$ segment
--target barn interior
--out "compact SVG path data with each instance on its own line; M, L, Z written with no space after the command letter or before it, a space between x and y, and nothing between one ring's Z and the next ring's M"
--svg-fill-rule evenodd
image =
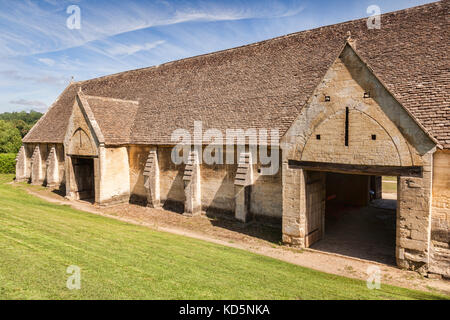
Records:
M314 242L310 247L317 250L334 253L377 262L395 265L396 231L397 181L397 177L387 177L326 172L325 177L325 209L322 228L322 236L320 240Z

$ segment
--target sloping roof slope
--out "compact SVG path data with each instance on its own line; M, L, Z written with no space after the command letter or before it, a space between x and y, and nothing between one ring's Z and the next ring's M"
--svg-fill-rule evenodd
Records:
M342 49L350 32L356 50L373 71L395 96L445 148L450 148L450 68L448 59L449 1L435 3L382 15L381 29L368 30L365 19L357 20L293 34L245 46L163 64L159 66L131 71L71 84L42 119L25 138L23 142L62 142L76 92L81 87L84 94L120 99L140 101L134 119L128 118L132 128L128 143L143 144L171 144L170 137L174 129L181 128L192 130L195 121L203 121L203 129L214 128L222 130L229 128L279 128L282 134L287 130Z
M134 101L123 100L85 95L85 97L91 109L105 139L105 144L111 145L120 144L128 144L131 138L132 126L138 110L138 102Z

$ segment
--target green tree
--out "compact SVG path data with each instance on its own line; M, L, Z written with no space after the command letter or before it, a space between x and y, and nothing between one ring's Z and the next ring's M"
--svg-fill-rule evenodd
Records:
M27 124L32 125L36 123L42 116L44 114L31 110L33 111L27 112L23 111L19 112L7 112L0 114L0 120L11 121L21 120Z
M22 144L21 139L21 134L19 130L15 127L13 123L4 120L0 120L0 153L17 153L20 148Z
M20 133L22 138L28 133L31 128L32 128L33 124L28 124L22 120L13 120L12 122L17 129L18 129Z
M17 128L22 138L25 136L34 125L43 115L43 114L39 112L33 111L27 112L23 111L19 112L7 112L0 114L0 121L4 120L5 121L12 124L16 128ZM0 143L0 148L10 148L5 145ZM1 136L4 137L5 133ZM0 151L1 154L4 151Z

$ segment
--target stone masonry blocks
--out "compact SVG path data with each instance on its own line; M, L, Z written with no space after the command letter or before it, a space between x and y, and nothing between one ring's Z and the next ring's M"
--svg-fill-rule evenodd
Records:
M47 186L53 188L59 187L60 182L59 184L60 179L59 178L59 165L57 157L57 153L55 147L53 146L50 151L46 161L47 168L46 172L46 176Z
M28 160L26 154L26 150L24 146L21 146L17 155L16 160L16 181L19 182L28 181L30 177L30 173L28 169Z
M147 206L154 208L160 207L160 175L158 161L157 151L158 150L154 149L149 152L144 171L144 186L146 190L147 196Z
M42 158L40 149L39 145L37 145L34 150L31 160L31 183L35 185L42 185L44 178L42 170Z
M251 219L250 205L251 199L250 200L252 184L254 183L253 172L253 162L251 153L242 153L239 157L238 168L236 173L234 185L235 185L235 218L240 221L246 223Z
M201 178L200 171L199 156L197 150L194 150L190 152L183 176L185 196L185 204L184 215L192 216L201 214Z
M305 183L303 170L297 170L289 169L287 163L283 162L282 175L283 183L283 217L282 221L283 241L286 244L293 246L304 247L305 243L306 213L302 205L305 201L304 191L305 193Z
M429 266L430 246L431 224L431 198L432 174L429 170L425 170L422 178L416 177L400 177L398 181L398 190L397 225L397 264L404 268L416 270L426 273ZM429 169L428 163L432 163L432 152L423 156L426 168Z

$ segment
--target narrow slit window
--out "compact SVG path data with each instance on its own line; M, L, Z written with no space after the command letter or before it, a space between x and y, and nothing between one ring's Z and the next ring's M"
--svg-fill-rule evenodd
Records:
M349 144L349 136L348 138L349 130L349 109L350 108L346 107L346 111L345 124L345 146L348 146Z

